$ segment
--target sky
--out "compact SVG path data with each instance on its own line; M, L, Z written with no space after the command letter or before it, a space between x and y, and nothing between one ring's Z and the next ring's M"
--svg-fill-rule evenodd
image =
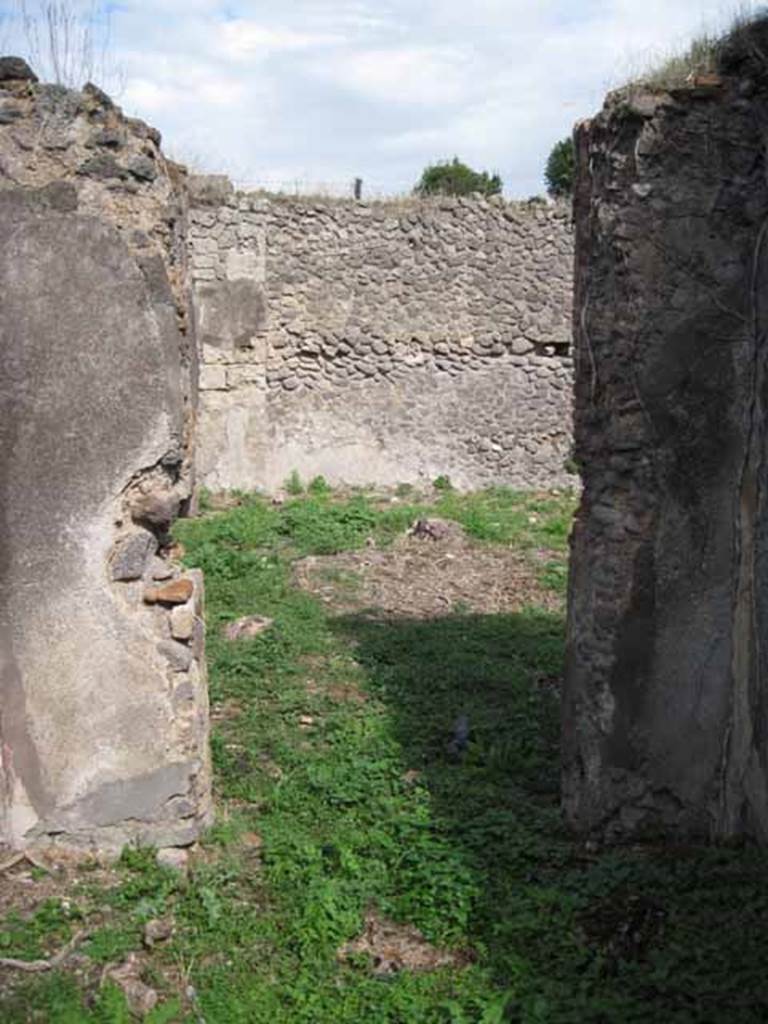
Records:
M362 177L366 196L410 192L426 165L455 155L477 169L500 173L509 198L523 198L544 192L543 169L551 146L570 133L573 123L600 109L605 92L704 30L716 31L730 15L727 0L274 0L121 0L104 5L94 0L62 0L66 5L97 12L95 35L99 38L109 10L110 37L106 60L94 75L130 115L140 117L163 131L165 152L200 173L228 173L240 186L350 194L353 178ZM16 14L20 0L0 0L0 50L35 57ZM32 13L48 0L25 0Z

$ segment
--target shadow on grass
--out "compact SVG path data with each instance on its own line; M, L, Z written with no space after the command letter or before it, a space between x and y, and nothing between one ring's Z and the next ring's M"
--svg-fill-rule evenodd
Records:
M358 660L367 672L370 690L389 707L409 768L423 773L437 811L452 822L461 833L484 810L498 816L503 808L535 807L535 817L544 816L550 824L558 806L558 743L559 689L563 658L563 620L560 616L532 610L524 614L484 616L456 616L427 620L381 620L363 617L345 617L334 625L353 645Z
M559 809L559 684L563 667L564 625L562 617L534 610L518 615L456 616L430 620L379 620L362 616L337 619L333 628L353 644L372 691L388 707L410 776L429 790L435 828L460 851L480 882L470 921L470 939L481 960L510 994L506 1020L555 1023L667 1021L743 1024L768 1020L768 979L763 966L768 955L768 855L756 850L637 847L590 857L568 839L561 825ZM464 720L467 726L467 746L461 748Z

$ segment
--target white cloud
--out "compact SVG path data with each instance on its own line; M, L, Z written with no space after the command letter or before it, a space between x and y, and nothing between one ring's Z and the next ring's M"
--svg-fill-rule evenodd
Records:
M407 154L413 151L430 151L434 153L441 153L446 146L450 147L455 142L453 129L449 124L438 128L428 128L398 132L382 136L378 141L378 150L384 153Z
M202 77L193 83L188 78L171 73L153 79L139 76L128 76L120 100L127 109L140 110L146 115L160 116L173 115L185 110L190 104L213 108L222 107L230 110L246 100L248 94L244 83L222 77Z
M721 24L731 0L495 0L280 0L120 0L112 17L115 58L123 67L126 86L119 102L130 112L157 124L174 154L192 153L213 170L226 170L252 182L324 181L341 187L358 174L373 191L402 191L415 182L427 162L456 155L481 168L500 170L510 193L527 195L540 190L542 168L552 144L569 132L573 122L597 109L606 90L706 25ZM18 33L6 46L24 51Z
M252 19L244 18L237 18L226 22L219 27L218 36L215 47L223 57L235 60L250 60L255 57L262 58L284 51L296 51L312 49L340 43L343 37L332 34L314 34L287 29L271 28Z
M137 77L129 80L125 87L121 100L124 104L133 109L142 110L146 115L155 114L169 108L173 108L178 101L178 95L163 87L158 82L145 78Z
M369 49L342 55L326 64L316 61L313 66L314 73L363 98L379 103L450 104L460 101L466 86L466 70L470 61L458 48L412 47Z

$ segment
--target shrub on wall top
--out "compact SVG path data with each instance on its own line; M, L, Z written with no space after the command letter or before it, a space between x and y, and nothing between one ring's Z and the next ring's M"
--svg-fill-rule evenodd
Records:
M573 191L575 164L573 140L569 137L562 140L555 145L550 153L545 170L545 179L549 195L556 198L570 196Z
M433 195L438 194L462 196L477 193L487 196L501 194L503 182L498 174L489 175L487 171L477 172L455 157L450 161L439 162L425 168L419 182L413 191L418 195Z

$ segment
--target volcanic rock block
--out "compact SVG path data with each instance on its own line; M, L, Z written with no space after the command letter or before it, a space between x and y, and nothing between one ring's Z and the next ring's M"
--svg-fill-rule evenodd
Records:
M22 58L11 56L0 57L0 81L24 81L37 82L37 77L27 63Z
M766 473L768 370L768 195L765 140L768 135L768 76L754 56L768 44L768 20L756 26L756 47L726 46L718 86L650 92L637 88L611 94L601 114L577 130L575 347L576 351L576 458L583 471L584 492L572 542L563 726L565 814L574 830L611 839L661 835L682 839L728 839L747 836L768 844L768 477Z

